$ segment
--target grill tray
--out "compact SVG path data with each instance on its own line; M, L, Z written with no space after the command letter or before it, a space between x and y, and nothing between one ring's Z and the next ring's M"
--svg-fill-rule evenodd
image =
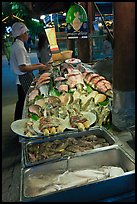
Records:
M69 153L64 151L62 151L63 147L61 144L59 151L54 154L49 158L46 158L45 152L43 157L41 155L43 151L44 152L45 145L50 144L58 140L56 139L47 141L43 140L35 140L30 142L24 143L23 142L22 148L23 154L22 152L23 158L22 162L24 167L29 167L40 164L45 162L49 162L62 159L62 158L66 158L69 156L73 156L74 154L76 155L88 153L100 150L107 148L110 148L110 146L115 145L117 145L117 141L115 139L105 128L101 128L97 126L91 129L84 134L81 132L80 134L76 134L74 133L70 135L69 133L68 135L66 134L65 136L58 139L59 140L60 140L62 144L67 138L71 138L80 139L86 137L86 136L95 135L99 138L105 139L108 144L109 142L109 146L100 147L98 146L97 145L95 149L92 149L92 147L87 147L87 151L85 148L84 152L82 148L81 151L79 151L75 152L75 147L72 152L71 150ZM39 155L39 159L35 161L31 161L33 160L29 158L29 149L30 147L34 149L35 147L35 152L38 152L35 154ZM42 151L40 150L42 145L44 145L44 147ZM50 147L53 149L54 149L54 147Z

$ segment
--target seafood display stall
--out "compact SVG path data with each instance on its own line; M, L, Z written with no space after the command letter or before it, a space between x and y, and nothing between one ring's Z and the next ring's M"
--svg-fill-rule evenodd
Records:
M99 201L120 196L124 200L124 196L133 197L135 186L134 182L135 178L135 157L133 149L126 143L121 140L109 130L111 123L111 104L113 99L112 84L104 77L95 72L91 65L86 64L75 58L72 58L65 61L59 61L53 62L48 65L48 70L41 75L37 75L32 83L26 98L22 120L15 121L11 125L11 129L19 135L20 140L22 147L22 161L21 177L20 200L26 202L41 202L56 201L60 202L69 201Z

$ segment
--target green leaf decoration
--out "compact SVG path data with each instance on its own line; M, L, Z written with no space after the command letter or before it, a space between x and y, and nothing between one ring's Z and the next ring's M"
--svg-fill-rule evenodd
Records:
M31 118L36 121L40 118L35 114L32 114Z
M43 95L38 95L35 97L35 101L43 98Z
M89 95L93 90L90 86L89 86L87 84L87 86L86 90Z
M58 90L53 88L53 89L50 90L49 93L50 96L60 96L60 94Z
M102 102L97 103L101 106L105 106L109 104L111 102L109 98L104 101Z

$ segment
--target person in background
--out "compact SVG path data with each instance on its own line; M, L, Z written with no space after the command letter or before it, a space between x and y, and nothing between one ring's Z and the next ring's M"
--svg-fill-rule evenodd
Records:
M24 23L20 22L17 22L13 24L12 29L12 35L14 38L15 39L13 44L11 48L10 67L12 71L16 74L16 80L18 96L18 100L16 104L14 118L14 120L17 120L22 118L22 115L25 98L29 88L34 78L33 70L41 70L46 69L46 66L45 65L41 63L37 64L31 64L31 62L27 51L24 45L24 42L28 40L28 29Z
M39 33L38 37L37 48L37 56L39 60L39 62L44 64L47 65L47 64L50 60L52 56L50 49L50 46L45 32L41 32L43 33ZM42 71L39 72L42 73Z
M28 52L31 53L32 40L31 35L28 36L27 44L28 48Z
M38 50L38 46L39 38L41 33L38 33L36 41L36 46L35 44L36 48L37 56L39 62L41 63L40 54L40 52Z
M105 58L110 57L112 57L113 54L112 41L109 33L108 33L105 40L104 39L103 46L103 53Z

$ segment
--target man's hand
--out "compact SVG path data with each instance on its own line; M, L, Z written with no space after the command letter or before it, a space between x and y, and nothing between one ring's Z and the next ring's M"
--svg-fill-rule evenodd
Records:
M38 65L38 70L43 71L43 70L47 70L48 69L47 66L41 63L39 64Z

